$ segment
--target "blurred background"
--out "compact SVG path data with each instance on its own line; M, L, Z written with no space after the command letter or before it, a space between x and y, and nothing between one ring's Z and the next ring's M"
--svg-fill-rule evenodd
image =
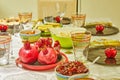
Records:
M119 17L120 12L119 7L120 7L119 2L120 4L120 0L81 0L81 3L80 3L80 0L78 0L78 11L80 11L80 4L81 4L81 12L86 13L87 17L87 19L102 18L106 18L110 19L113 23L114 25L115 23L116 27L119 27L120 23L119 20L120 22L120 15ZM38 19L38 14L41 14L39 13L38 12L38 8L41 6L38 4L39 0L0 0L0 18L4 18L8 17L17 16L18 12L32 12L33 14L33 19ZM50 1L54 1L52 0L47 0Z

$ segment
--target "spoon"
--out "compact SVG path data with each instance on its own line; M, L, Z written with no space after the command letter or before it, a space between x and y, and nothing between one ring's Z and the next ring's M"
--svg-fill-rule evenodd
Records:
M99 56L95 58L92 63L93 64L98 60L99 60L101 56Z
M40 24L40 22L37 22L35 26L32 30L31 33L35 33L35 29L37 29L37 28Z

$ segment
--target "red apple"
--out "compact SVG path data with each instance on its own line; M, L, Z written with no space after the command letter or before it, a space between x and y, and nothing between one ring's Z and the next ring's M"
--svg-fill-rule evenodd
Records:
M104 26L101 24L97 24L96 27L96 31L98 32L102 32L104 30Z
M117 50L115 48L111 47L112 48L106 48L105 50L105 54L107 58L115 58L116 54L117 54Z

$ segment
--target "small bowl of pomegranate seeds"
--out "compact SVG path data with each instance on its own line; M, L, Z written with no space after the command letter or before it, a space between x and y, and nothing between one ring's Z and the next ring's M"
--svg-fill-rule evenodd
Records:
M70 61L68 62L64 62L57 66L55 69L56 76L58 80L67 80L72 76L78 74L79 74L79 76L75 78L84 78L88 76L89 74L89 70L82 62L76 61Z

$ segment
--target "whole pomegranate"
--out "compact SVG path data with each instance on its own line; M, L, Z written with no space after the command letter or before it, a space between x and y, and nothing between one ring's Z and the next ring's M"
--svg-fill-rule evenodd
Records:
M104 26L101 24L97 24L96 27L96 31L98 32L102 32L104 30Z
M42 50L40 52L38 56L38 62L41 64L52 64L56 63L57 59L57 51L55 49L48 47L46 48L45 48Z
M2 32L6 32L8 28L8 26L6 25L0 25L0 31Z
M115 58L115 57L117 54L117 49L113 48L115 47L109 47L111 48L106 48L105 51L104 51L107 58Z
M36 62L37 60L38 54L38 50L35 46L31 46L30 44L31 43L27 41L23 44L25 45L19 50L19 57L22 62L28 64L32 64Z

